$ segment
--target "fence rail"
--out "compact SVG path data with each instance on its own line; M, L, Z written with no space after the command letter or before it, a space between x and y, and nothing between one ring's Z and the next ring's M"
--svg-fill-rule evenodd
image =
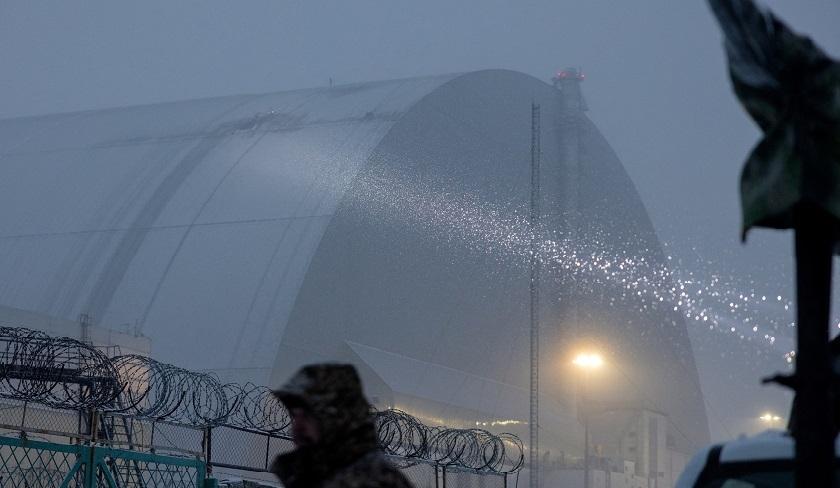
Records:
M142 488L150 487L185 488L200 488L205 483L206 464L198 459L177 457L91 445L67 444L0 436L0 486L7 488Z

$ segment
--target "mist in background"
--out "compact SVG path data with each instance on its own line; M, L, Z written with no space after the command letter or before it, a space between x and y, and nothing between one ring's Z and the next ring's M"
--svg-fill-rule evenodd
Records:
M746 245L740 243L739 171L759 132L739 106L730 89L719 30L704 1L570 1L428 0L412 2L375 0L298 2L282 0L237 2L148 0L144 2L85 1L39 2L0 0L0 118L5 118L229 95L272 92L348 83L500 68L518 70L548 81L556 69L580 65L587 76L582 87L593 119L616 151L636 185L658 233L677 265L702 275L721 274L745 291L793 299L792 233L753 230ZM758 428L757 417L768 408L786 416L788 395L775 387L758 387L759 377L785 368L781 347L771 348L689 324L715 438L726 438ZM840 4L831 0L781 1L764 2L799 32L808 34L834 57L840 57Z

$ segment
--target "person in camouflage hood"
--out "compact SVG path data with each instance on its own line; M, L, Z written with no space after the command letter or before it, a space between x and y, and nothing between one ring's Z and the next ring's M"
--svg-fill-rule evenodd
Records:
M292 437L297 449L279 456L273 461L272 469L286 488L411 488L411 483L382 455L371 415L371 407L363 394L361 382L355 368L345 364L316 364L305 366L274 394L286 407L292 417Z

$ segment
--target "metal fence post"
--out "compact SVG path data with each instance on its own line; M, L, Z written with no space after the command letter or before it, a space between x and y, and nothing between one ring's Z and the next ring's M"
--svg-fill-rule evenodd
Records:
M88 446L81 446L85 461L84 484L83 488L97 488L95 474L96 470L94 452L95 448L92 444Z
M156 422L152 421L151 424L150 443L149 441L150 447L150 452L155 452L155 438Z
M98 436L98 431L99 413L97 409L92 409L89 417L90 427L91 442L96 443Z
M266 446L265 459L264 466L266 471L270 470L269 469L270 447L270 443L271 437L270 435L266 435Z
M24 401L22 410L21 425L20 425L22 437L24 434L24 430L26 423L26 417L27 411L28 401Z
M212 475L212 466L211 462L212 458L212 426L208 425L204 430L203 437L204 448L205 462L205 472L208 477Z
M213 444L212 431L212 427L207 427L207 448L206 461L209 466L212 461L212 450Z

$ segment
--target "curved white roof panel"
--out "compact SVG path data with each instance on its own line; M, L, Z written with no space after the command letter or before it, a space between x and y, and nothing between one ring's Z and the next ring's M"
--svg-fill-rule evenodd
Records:
M0 288L0 303L69 318L86 312L104 324L138 324L153 338L162 329L183 328L182 340L199 331L186 324L219 324L205 339L213 349L236 342L235 331L251 321L287 312L308 261L346 185L382 137L404 111L452 76L445 76L255 96L243 96L0 121L0 159L3 176L0 185L0 274L6 278ZM181 346L169 339L154 344L160 355L174 361ZM189 361L195 367L218 367L218 353ZM269 368L274 356L264 358L264 368ZM278 279L285 286L276 294Z

